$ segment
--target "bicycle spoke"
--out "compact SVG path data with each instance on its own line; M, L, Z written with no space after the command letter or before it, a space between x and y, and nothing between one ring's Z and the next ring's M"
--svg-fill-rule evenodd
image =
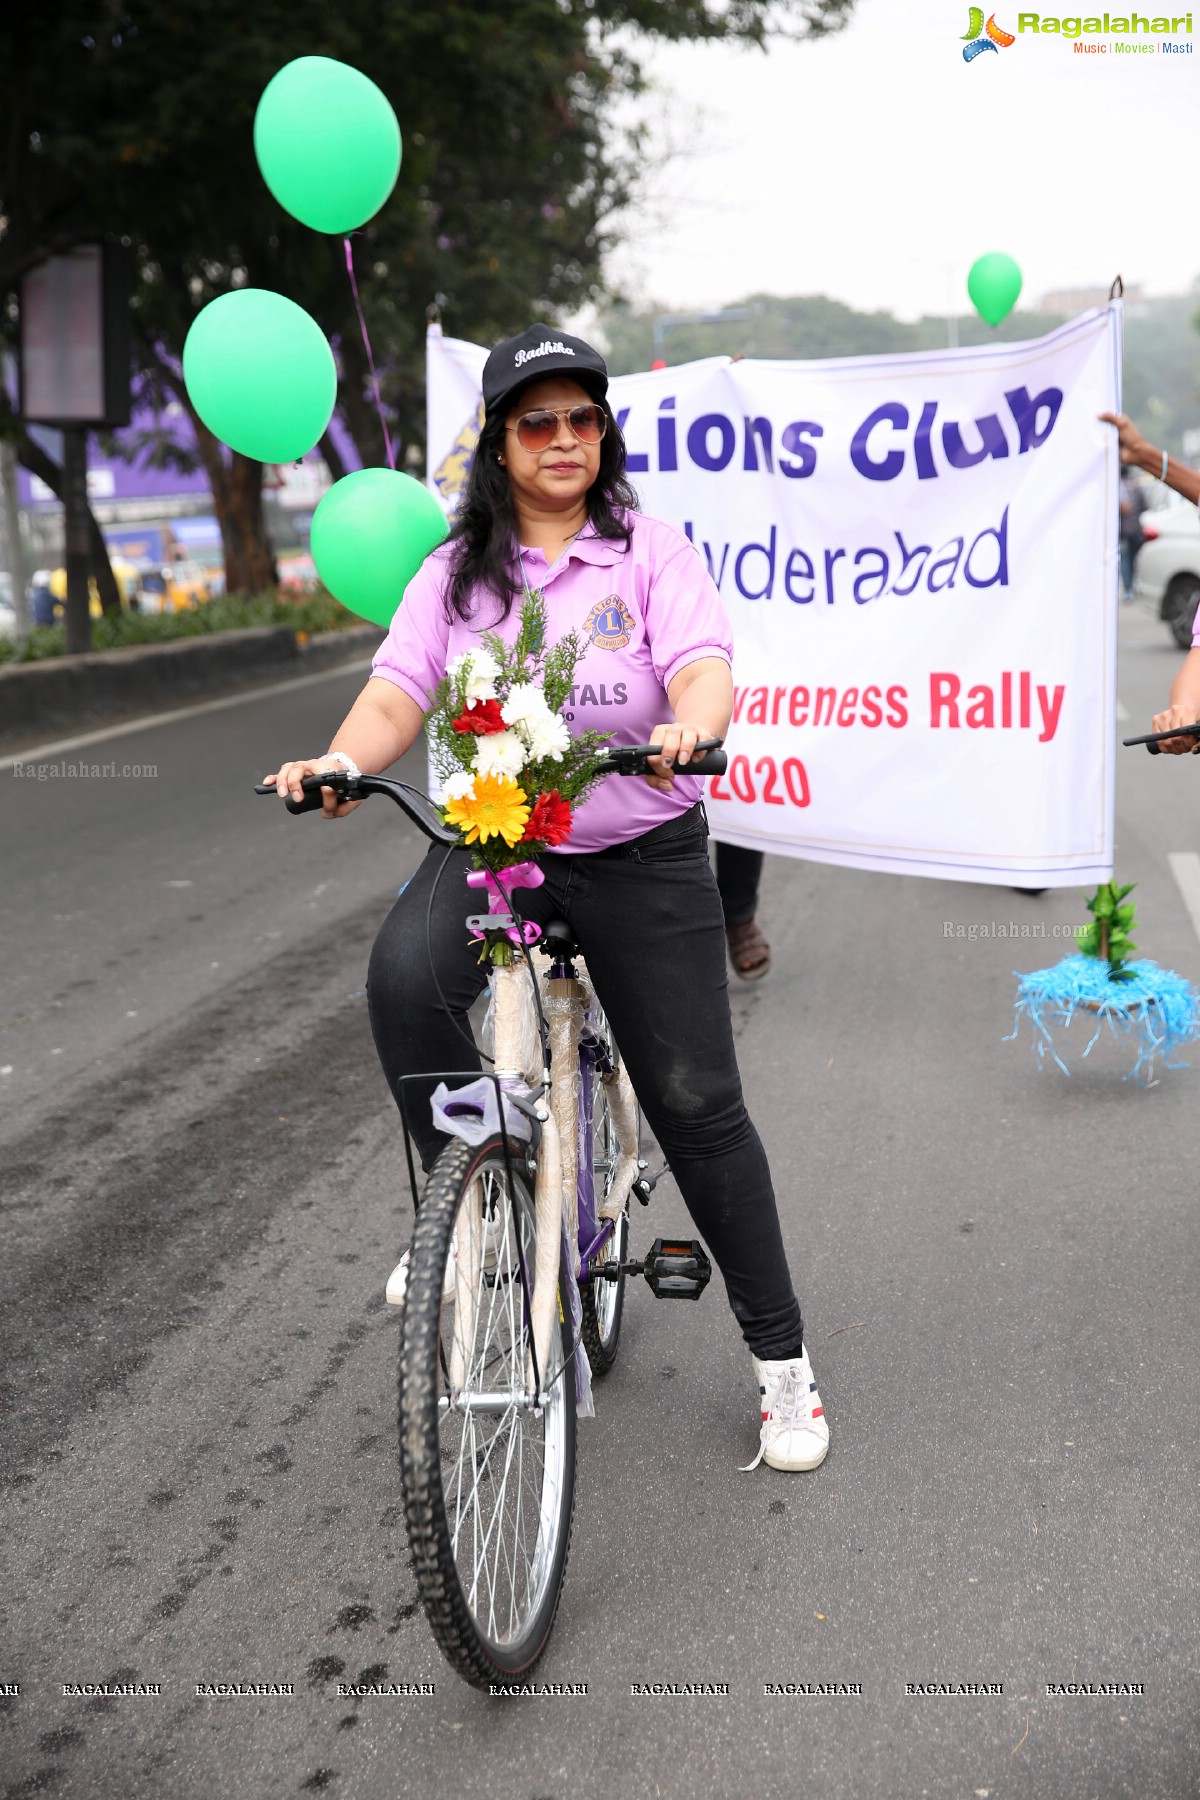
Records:
M489 1167L465 1198L455 1224L460 1249L479 1241L479 1279L468 1299L470 1342L462 1331L461 1308L453 1309L453 1360L464 1373L464 1387L452 1400L443 1431L454 1447L444 1486L452 1546L470 1608L493 1639L515 1636L529 1610L545 1556L545 1509L558 1495L558 1483L546 1479L543 1417L540 1424L514 1401L497 1416L472 1411L469 1400L497 1391L513 1395L524 1388L527 1322L520 1264L530 1261L529 1222L513 1214L503 1175Z
M419 1215L401 1356L401 1454L409 1538L418 1585L434 1635L452 1664L477 1685L530 1669L544 1647L557 1608L570 1537L575 1467L575 1404L560 1309L553 1376L540 1372L540 1396L529 1393L530 1284L539 1240L535 1205L522 1163L509 1163L498 1138L479 1151L452 1143L431 1172Z

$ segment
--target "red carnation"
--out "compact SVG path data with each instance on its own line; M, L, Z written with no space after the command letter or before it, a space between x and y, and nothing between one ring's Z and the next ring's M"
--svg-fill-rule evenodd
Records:
M494 698L483 701L472 701L452 723L455 733L481 736L497 734L507 729L502 715L500 702Z
M563 799L557 789L538 796L533 805L528 822L521 841L540 841L552 847L562 844L570 835L573 822L571 805Z

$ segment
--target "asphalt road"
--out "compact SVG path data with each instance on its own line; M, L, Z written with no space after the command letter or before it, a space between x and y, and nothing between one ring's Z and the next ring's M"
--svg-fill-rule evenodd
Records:
M374 928L422 847L395 810L376 801L342 824L288 818L249 786L277 757L323 746L362 678L345 674L92 745L58 760L151 764L156 774L34 780L0 769L2 1504L0 1684L0 1794L225 1800L295 1795L677 1800L694 1795L1179 1800L1198 1792L1197 1662L1196 1069L1136 1090L1106 1045L1067 1081L1009 1032L1015 971L1055 960L1054 941L947 937L944 924L1074 923L1082 900L772 861L762 907L777 962L768 984L734 993L744 1078L771 1157L834 1447L817 1474L738 1473L757 1445L751 1369L716 1285L695 1308L629 1295L620 1360L581 1431L576 1526L563 1606L541 1680L588 1683L587 1696L490 1701L461 1685L439 1660L417 1601L397 1499L394 1326L381 1289L409 1228L401 1139L372 1051L361 984ZM1164 964L1200 976L1200 944L1167 856L1198 849L1196 765L1121 752L1118 765L1118 874L1138 881L1141 948ZM1120 693L1134 730L1160 701L1178 657L1158 624L1124 617ZM368 1673L436 1687L428 1697L344 1700L336 1685ZM664 1183L634 1240L687 1227L678 1196ZM157 1697L63 1695L63 1683L161 1683ZM196 1697L210 1682L292 1683L291 1696ZM632 1683L728 1683L727 1696L631 1695ZM764 1695L764 1683L861 1683L861 1695ZM1003 1683L1000 1695L906 1695L906 1683ZM1142 1695L1046 1694L1047 1683L1144 1683Z

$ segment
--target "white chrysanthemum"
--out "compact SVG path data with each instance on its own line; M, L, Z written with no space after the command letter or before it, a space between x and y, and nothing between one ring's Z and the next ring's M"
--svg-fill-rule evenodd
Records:
M527 719L521 726L521 733L529 747L531 759L537 761L545 759L560 760L570 747L571 737L567 724L559 715L546 711L541 717Z
M506 724L513 726L541 721L552 716L542 689L533 683L520 682L513 685L507 698L502 707L502 716Z
M483 647L462 653L447 664L447 675L454 686L465 673L465 697L467 704L496 698L495 682L500 672L500 667L495 658Z
M443 784L442 793L442 803L456 799L464 799L473 795L475 779L475 774L468 770L459 770L448 777Z
M475 770L477 774L516 777L525 766L528 759L526 747L517 734L510 729L502 732L480 737L475 757Z

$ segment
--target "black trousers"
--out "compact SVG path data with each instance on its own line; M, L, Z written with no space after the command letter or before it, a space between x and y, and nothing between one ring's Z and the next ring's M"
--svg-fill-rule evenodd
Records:
M679 819L611 852L542 856L545 885L516 892L522 914L540 924L561 915L573 928L642 1106L695 1223L725 1281L730 1304L749 1348L761 1358L776 1359L799 1353L802 1337L801 1313L790 1278L767 1159L743 1100L729 1012L723 914L707 853L707 828L699 805ZM483 901L465 882L470 852L447 852L435 846L396 901L373 946L367 980L370 1020L380 1060L396 1103L398 1077L431 1069L477 1070L480 1062L439 1001L433 968L454 1020L468 1035L467 1014L487 979L463 922ZM408 1115L427 1169L442 1146L417 1082L406 1088Z
M725 926L748 922L755 917L764 858L764 853L728 843L718 842L715 850L716 880L722 904Z

